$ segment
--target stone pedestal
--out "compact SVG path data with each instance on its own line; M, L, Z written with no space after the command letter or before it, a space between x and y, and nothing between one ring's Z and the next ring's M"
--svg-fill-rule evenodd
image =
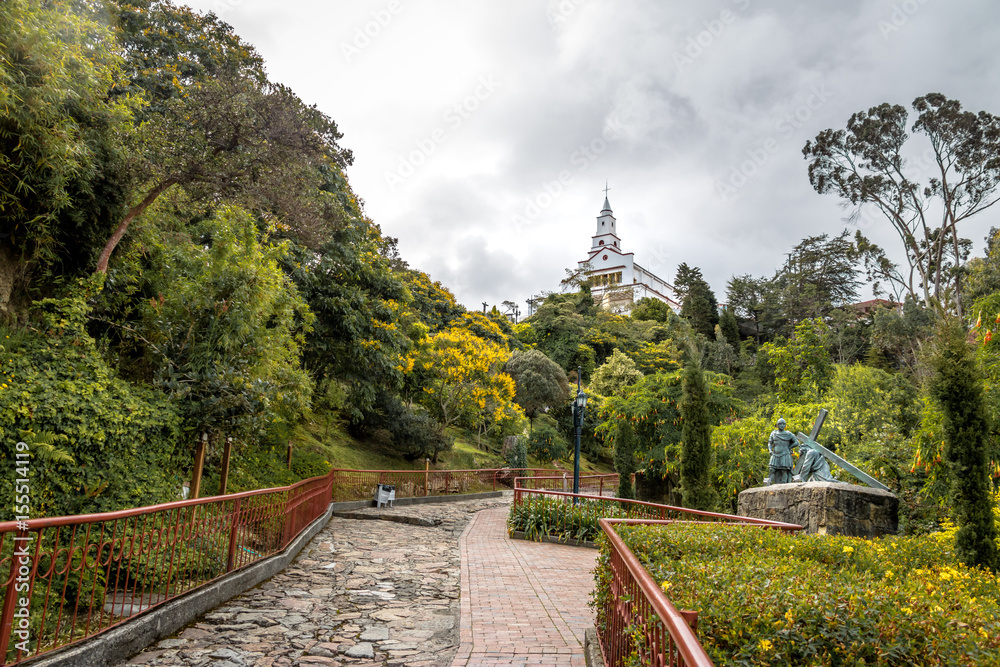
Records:
M738 515L804 525L806 532L820 534L837 534L862 537L875 537L898 532L898 498L892 493L865 486L824 482L782 484L748 489L739 494Z

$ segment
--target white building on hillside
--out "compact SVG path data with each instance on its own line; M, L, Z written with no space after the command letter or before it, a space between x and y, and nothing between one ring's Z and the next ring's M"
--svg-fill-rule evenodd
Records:
M579 269L591 278L591 288L596 302L612 312L628 313L637 300L648 297L664 302L676 311L680 308L672 285L635 262L633 253L623 252L616 228L616 221L606 196L603 209L597 220L596 232L592 239L592 246L586 260L579 262Z

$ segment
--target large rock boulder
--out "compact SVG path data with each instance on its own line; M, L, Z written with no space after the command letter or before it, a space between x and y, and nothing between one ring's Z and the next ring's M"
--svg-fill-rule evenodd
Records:
M898 532L898 498L892 493L865 486L824 482L810 482L772 485L745 490L738 496L738 515L803 525L807 533L836 534L863 537L875 537Z

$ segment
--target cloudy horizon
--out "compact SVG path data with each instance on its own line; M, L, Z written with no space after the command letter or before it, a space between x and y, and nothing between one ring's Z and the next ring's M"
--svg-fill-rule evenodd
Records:
M456 0L363 0L347 4L300 0L208 0L185 3L200 11L215 11L263 55L270 75L335 119L356 159L347 173L369 216L398 241L403 258L449 288L470 310L512 299L525 309L528 296L558 289L565 270L585 258L607 184L624 251L634 251L637 262L671 282L679 262L700 267L721 301L730 275L774 273L791 247L807 236L837 233L850 226L836 197L816 194L809 185L801 147L823 129L844 127L851 114L884 102L908 106L917 97L935 91L961 101L967 110L1000 113L1000 68L993 53L1000 31L994 6L984 0L810 3L722 0L712 3L645 0L514 0L504 3L463 3ZM963 230L979 255L989 226L1000 226L1000 213L989 210ZM898 256L891 228L874 216L859 225L874 240Z

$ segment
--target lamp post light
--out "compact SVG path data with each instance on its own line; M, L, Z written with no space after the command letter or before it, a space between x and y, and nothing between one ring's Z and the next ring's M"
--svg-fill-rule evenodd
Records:
M580 462L581 434L587 400L586 394L582 391L581 384L582 367L578 366L577 381L578 379L578 390L574 402L573 407L575 430L574 471L573 494L579 494ZM574 504L578 503L579 498L574 498Z

